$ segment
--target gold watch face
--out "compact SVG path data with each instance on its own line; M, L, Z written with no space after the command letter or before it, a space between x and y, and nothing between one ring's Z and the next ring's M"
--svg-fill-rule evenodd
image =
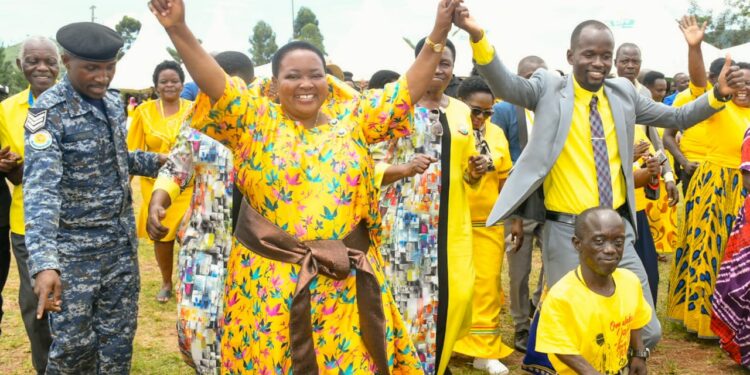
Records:
M438 43L434 43L432 47L434 52L438 53L442 53L442 52L444 48L443 44Z

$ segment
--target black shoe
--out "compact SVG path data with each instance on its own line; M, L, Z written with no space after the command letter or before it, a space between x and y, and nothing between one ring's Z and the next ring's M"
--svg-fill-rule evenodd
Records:
M516 332L515 331L514 344L515 349L521 352L526 353L526 351L529 339L529 330L521 330Z

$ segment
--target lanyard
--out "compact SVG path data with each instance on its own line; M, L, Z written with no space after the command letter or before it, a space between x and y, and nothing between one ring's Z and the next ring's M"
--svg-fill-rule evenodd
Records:
M27 100L29 107L33 106L33 105L35 101L33 94L33 93L30 88L29 91L28 98Z

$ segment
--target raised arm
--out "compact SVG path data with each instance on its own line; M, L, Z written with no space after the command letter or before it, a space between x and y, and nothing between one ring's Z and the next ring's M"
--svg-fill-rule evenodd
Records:
M697 87L703 88L707 86L706 72L702 53L701 44L704 38L707 21L704 21L702 25L698 24L695 16L684 16L679 22L679 27L683 34L688 45L688 66L690 81Z
M151 0L148 7L165 29L192 78L199 87L201 91L208 95L212 101L216 101L222 96L225 86L225 74L219 65L202 47L185 22L185 8L183 0Z
M738 90L744 88L744 76L737 66L731 66L731 58L727 54L727 59L718 78L716 86L711 90L702 95L695 100L682 107L670 107L633 92L634 97L636 114L636 123L646 125L684 130L706 119L724 107L724 103Z
M537 72L528 80L510 71L500 60L495 50L486 38L484 31L471 16L467 8L459 5L456 10L454 21L457 26L469 33L475 62L480 75L485 78L494 94L505 101L530 109L534 110L541 90L542 78Z
M433 49L426 46L428 48L423 48L406 74L407 85L412 103L418 102L422 97L431 81L438 63L441 57L441 53L436 53ZM433 29L427 38L432 42L441 44L444 46L451 28L455 9L464 1L462 0L439 0L438 9Z

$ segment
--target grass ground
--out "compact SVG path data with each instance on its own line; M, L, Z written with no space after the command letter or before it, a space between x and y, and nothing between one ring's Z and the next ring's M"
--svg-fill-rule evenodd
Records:
M193 371L183 363L178 350L175 329L176 309L174 298L167 304L158 304L154 298L160 286L160 278L151 246L143 243L139 253L142 278L142 286L139 309L138 329L135 341L132 374L189 374ZM649 361L650 374L701 374L749 374L734 364L720 349L715 342L696 339L693 335L687 334L681 326L663 320L666 282L669 271L669 263L661 263L660 306L659 315L663 323L664 337ZM14 260L11 264L11 273L4 291L6 313L2 323L2 334L0 340L0 374L23 375L33 373L29 348L17 305L18 277ZM451 363L454 374L463 375L485 374L472 369L470 358L455 357ZM512 343L512 322L506 308L502 315L504 323L503 338L506 343ZM523 355L516 352L504 360L513 373L520 373L519 368ZM539 270L540 260L536 251L535 272ZM507 292L507 272L504 272L504 287ZM537 280L533 275L531 280Z
M143 241L139 253L142 284L139 307L138 330L135 338L132 374L192 374L192 370L182 362L178 348L175 327L176 307L174 298L164 305L154 301L160 286L160 277L151 245ZM662 322L664 334L661 342L649 361L649 373L658 375L667 374L703 375L724 374L750 374L737 365L720 349L715 341L698 340L694 335L686 333L682 326L665 320L666 289L671 263L660 263L660 281L658 315ZM0 349L0 374L15 375L33 374L33 370L28 343L20 316L17 302L18 286L18 273L13 259L10 275L3 294L5 300ZM455 375L479 375L484 373L473 369L469 358L455 357L450 365ZM512 344L512 320L507 310L507 299L503 315L503 339L506 344ZM511 369L512 374L519 373L523 354L516 352L502 361ZM530 280L536 282L541 262L538 250L534 255L534 272ZM503 269L503 287L507 294L508 288L507 269Z

